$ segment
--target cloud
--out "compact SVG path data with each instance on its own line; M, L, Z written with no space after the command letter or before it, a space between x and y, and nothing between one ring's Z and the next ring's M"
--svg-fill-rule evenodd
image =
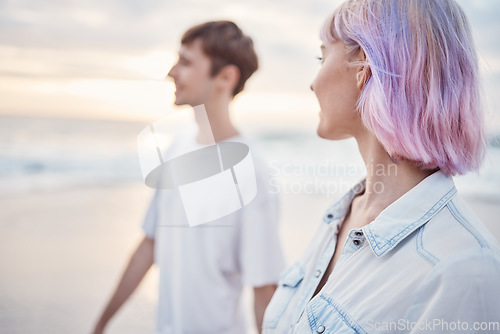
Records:
M0 3L0 23L2 30L0 45L19 48L27 58L31 54L30 66L13 67L8 70L2 68L3 73L27 75L29 68L37 70L32 75L40 75L39 67L35 62L43 62L46 72L53 70L53 75L80 76L85 73L92 77L101 72L103 76L116 78L122 76L129 78L131 74L125 71L118 75L119 70L112 58L118 59L163 50L175 51L178 47L178 41L183 32L192 25L207 20L226 18L236 20L254 40L261 59L261 72L256 76L254 88L263 91L275 89L279 91L302 90L309 85L317 68L314 58L317 53L319 42L317 35L325 7L334 7L331 3L323 2L281 1L272 3L261 1L246 3L223 0L215 1L99 1L91 0L81 3L58 1L45 4L22 0ZM102 54L102 67L95 62L81 60L96 52ZM11 61L12 65L24 65L17 61ZM71 61L78 65L71 67ZM82 58L76 55L81 52Z
M264 94L275 94L279 96L296 96L302 101L310 99L309 87L319 67L315 59L319 54L319 30L326 17L340 4L340 0L241 1L219 0L144 0L88 0L84 2L71 2L64 0L53 0L48 2L25 0L0 0L0 76L30 78L54 77L77 78L100 78L119 80L139 80L155 77L155 67L163 76L173 57L166 55L164 64L158 56L151 58L152 54L171 54L177 51L180 36L190 26L207 20L226 19L235 20L254 40L260 59L260 69L248 83L247 90L256 96ZM496 116L500 99L492 89L500 86L500 71L497 64L500 57L500 44L497 40L497 33L500 29L500 2L495 0L458 0L469 18L480 56L485 66L485 83L488 105ZM499 116L494 122L500 130ZM306 107L301 101L298 105ZM312 103L310 108L317 108Z

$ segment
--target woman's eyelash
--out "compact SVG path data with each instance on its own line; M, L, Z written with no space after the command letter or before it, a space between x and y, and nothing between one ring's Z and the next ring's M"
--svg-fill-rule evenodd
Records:
M323 57L318 56L318 57L315 58L321 63L323 62Z

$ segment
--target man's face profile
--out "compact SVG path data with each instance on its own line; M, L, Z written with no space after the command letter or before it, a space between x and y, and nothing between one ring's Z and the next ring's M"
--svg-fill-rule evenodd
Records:
M182 45L178 53L178 61L171 69L168 74L174 81L176 87L175 96L175 105L181 105L187 104L193 106L207 103L214 91L214 78L210 76L211 64L211 60L203 51L200 39L196 39L191 43Z

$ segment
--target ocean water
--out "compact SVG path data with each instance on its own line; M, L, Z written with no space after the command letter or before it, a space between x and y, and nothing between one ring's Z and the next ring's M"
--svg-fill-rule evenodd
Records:
M150 193L143 184L136 144L137 135L148 124L143 123L14 116L0 116L0 193L3 217L0 221L0 265L3 269L0 279L0 333L89 333L91 327L115 285L135 242ZM333 142L319 139L311 128L287 128L271 129L249 124L241 129L253 139L261 155L270 165L272 189L283 195L282 240L287 260L291 263L301 255L315 230L327 205L347 190L366 173L354 140ZM109 333L131 334L152 332L157 294L155 276L149 275L142 287L111 324ZM497 140L489 148L485 163L479 175L472 174L454 179L459 191L466 196L500 205L500 148ZM492 205L480 206L490 211Z
M0 116L0 193L17 193L29 190L37 190L56 189L61 187L76 186L113 184L118 182L141 181L141 177L136 149L136 134L147 124L128 122L103 121L17 116Z
M0 119L0 195L16 194L26 191L49 190L63 187L86 186L104 186L127 182L142 182L136 142L137 136L148 123L16 116L2 115ZM306 128L300 129L294 128L264 129L254 124L241 127L244 133L252 138L261 155L269 164L272 177L270 181L273 191L283 194L296 194L316 196L325 196L334 199L347 190L366 173L354 139L335 142L324 140L317 137L313 129ZM478 174L474 173L454 178L458 189L463 195L477 197L485 200L500 201L500 141L498 136L491 139L484 165ZM383 172L389 173L394 171L388 170Z

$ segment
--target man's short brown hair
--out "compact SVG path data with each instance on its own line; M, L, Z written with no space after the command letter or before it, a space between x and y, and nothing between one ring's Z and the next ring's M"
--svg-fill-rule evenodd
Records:
M239 70L240 74L240 78L233 91L233 97L243 90L246 81L258 68L258 61L257 56L254 50L252 39L244 34L241 30L234 22L228 21L211 21L195 26L186 31L181 40L182 45L190 44L197 39L201 40L203 51L211 60L211 76L217 75L222 68L227 65L235 65Z

